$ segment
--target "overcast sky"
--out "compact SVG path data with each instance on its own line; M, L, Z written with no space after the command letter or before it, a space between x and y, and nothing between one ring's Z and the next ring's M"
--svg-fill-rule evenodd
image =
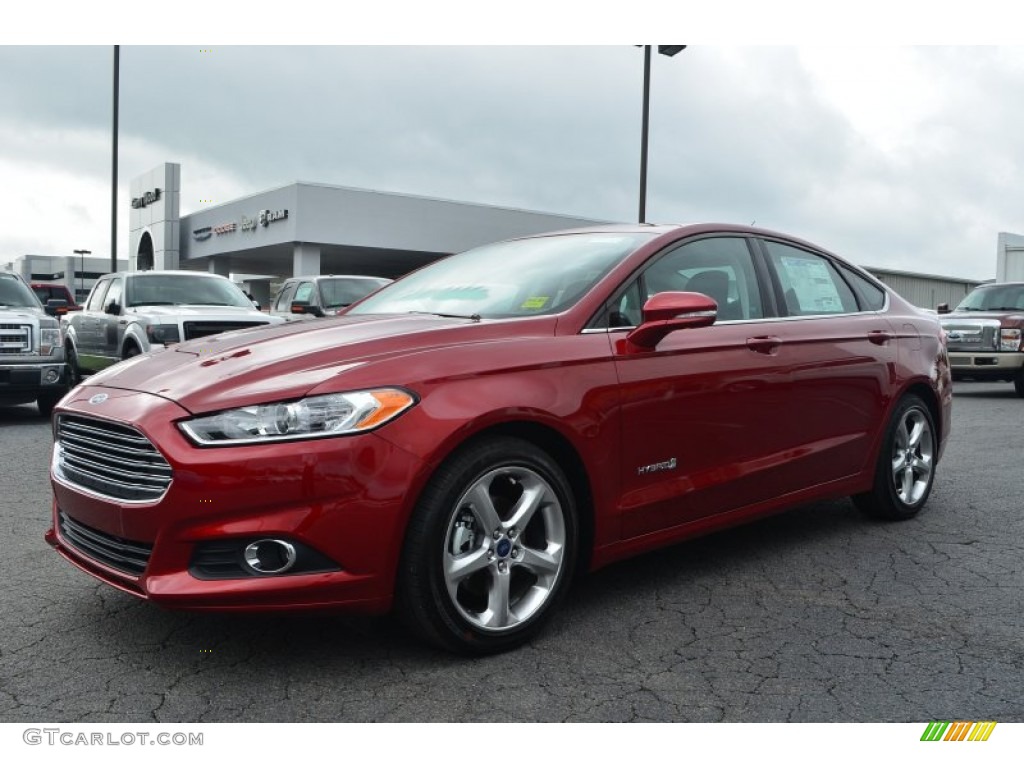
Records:
M242 46L201 43L187 46L121 45L118 256L127 256L130 179L166 161L182 164L182 214L298 180L397 192L619 221L634 221L637 214L643 56L635 46ZM860 264L980 279L995 277L997 232L1024 232L1024 47L971 47L729 45L693 44L675 58L655 56L652 75L648 220L656 222L722 221L757 225L805 237ZM112 46L0 46L0 263L24 254L61 255L83 247L106 257L110 241Z

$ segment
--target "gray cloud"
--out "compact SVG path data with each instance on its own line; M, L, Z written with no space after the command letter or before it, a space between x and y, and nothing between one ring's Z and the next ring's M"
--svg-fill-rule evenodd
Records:
M625 47L374 47L126 46L121 49L121 183L163 161L182 161L186 211L216 193L245 194L300 179L620 220L636 217L642 60L640 49ZM763 225L805 237L864 264L981 277L994 275L996 231L1022 229L1018 127L1024 110L1015 100L1024 82L1024 60L1017 49L933 48L912 50L910 58L934 98L897 145L881 146L850 117L841 92L826 92L796 49L781 47L724 48L693 46L674 58L654 57L648 218L659 221L719 220ZM91 181L99 191L109 180L111 48L95 47L0 47L1 136L0 159L25 170L56 167ZM68 226L109 217L109 193L92 200L69 200ZM887 75L889 92L915 98L922 82L896 70ZM26 232L0 231L0 248L26 247ZM871 51L845 48L834 55L871 56Z

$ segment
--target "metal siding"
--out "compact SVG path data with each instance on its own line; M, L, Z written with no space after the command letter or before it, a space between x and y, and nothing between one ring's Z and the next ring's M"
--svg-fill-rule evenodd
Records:
M946 303L953 307L961 301L966 294L980 283L979 281L944 279L926 276L914 276L903 274L897 274L875 269L872 274L908 301L916 306L934 310L939 303Z

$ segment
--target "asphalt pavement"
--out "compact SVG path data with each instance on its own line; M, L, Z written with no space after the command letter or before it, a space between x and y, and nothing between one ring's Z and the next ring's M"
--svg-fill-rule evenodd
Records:
M1024 721L1024 466L1024 403L1008 385L956 384L953 433L926 510L910 522L884 523L865 520L847 499L814 505L617 564L578 580L553 622L528 646L493 658L465 659L424 647L387 618L251 616L170 612L116 591L69 566L43 542L51 501L47 471L51 441L49 424L32 406L0 408L0 620L0 721L14 722L573 721L773 722L983 720Z

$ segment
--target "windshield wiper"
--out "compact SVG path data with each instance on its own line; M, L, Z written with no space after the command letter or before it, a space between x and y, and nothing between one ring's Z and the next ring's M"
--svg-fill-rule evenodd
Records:
M463 319L467 319L478 323L482 318L479 314L466 315L442 313L438 312L420 311L410 311L406 314L428 315L446 318Z
M147 301L145 302L134 302L128 305L129 307L146 306L169 305L173 306L178 303L171 301Z
M1020 307L1009 307L1006 306L1002 307L992 307L987 311L1022 311Z

